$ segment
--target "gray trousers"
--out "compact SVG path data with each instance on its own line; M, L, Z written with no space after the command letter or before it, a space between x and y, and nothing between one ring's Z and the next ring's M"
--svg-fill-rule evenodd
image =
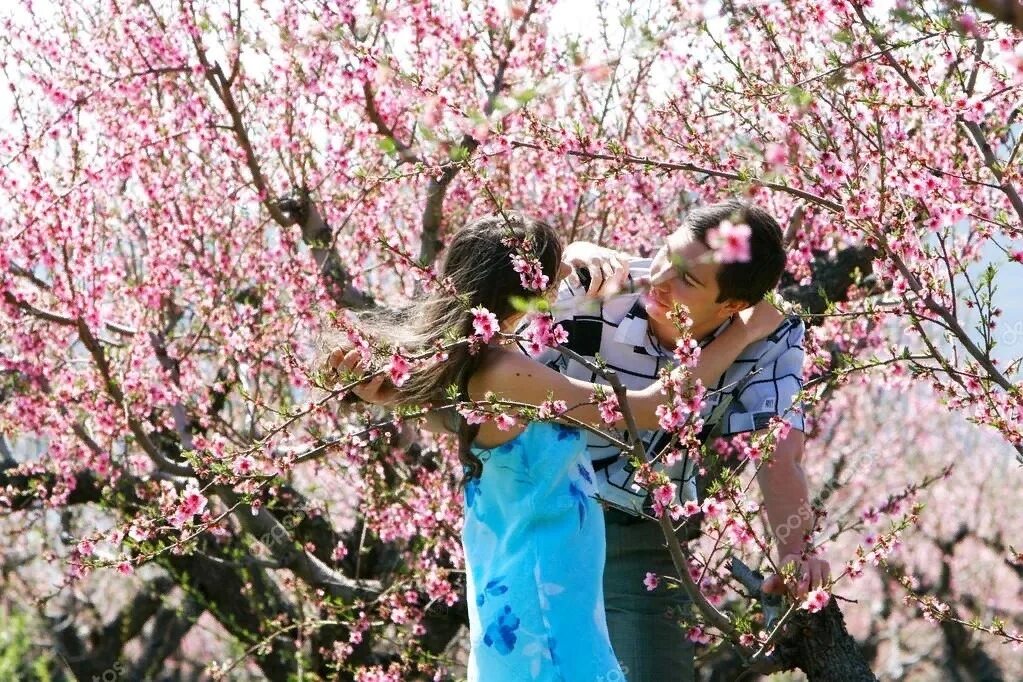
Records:
M606 616L613 649L629 682L691 682L695 679L693 646L673 615L681 609L688 611L690 603L682 588L668 589L663 580L655 591L648 591L643 581L648 571L661 575L676 576L675 569L658 524L610 509L605 512L607 550L604 577L604 593Z

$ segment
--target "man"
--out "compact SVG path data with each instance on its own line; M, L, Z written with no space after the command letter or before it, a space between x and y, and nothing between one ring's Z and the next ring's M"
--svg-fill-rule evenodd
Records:
M685 307L692 322L691 335L705 345L724 329L733 315L761 300L778 282L786 261L780 228L768 213L747 203L735 200L693 211L650 260L633 258L582 241L567 246L563 259L563 269L582 268L589 274L589 287L584 289L575 275L562 282L554 314L569 333L568 347L591 359L599 354L628 388L642 388L656 380L659 369L673 363L678 332L667 314L678 304ZM679 611L685 612L689 603L682 590L646 589L645 574L674 575L675 570L659 526L639 516L648 495L633 481L634 469L615 447L591 434L589 446L602 498L615 506L606 512L607 553L604 582L605 606L613 647L630 682L694 680L692 646L678 622ZM779 565L795 562L801 579L795 590L797 596L828 581L828 563L816 558L800 559L805 539L812 526L806 482L800 465L803 449L803 418L792 403L802 384L803 324L796 318L788 318L768 338L751 345L713 387L708 411L728 399L724 410L716 410L721 436L761 430L777 415L793 426L757 475L769 520L778 542ZM750 227L748 262L715 263L706 238L726 221ZM607 383L551 348L540 360L574 378ZM681 503L696 496L694 469L683 461L667 471L678 487ZM658 452L667 440L663 432L640 433L648 456ZM383 380L377 378L357 390L362 399L377 403ZM649 282L648 294L613 295L625 284L636 286ZM331 354L331 366L348 368L345 348ZM765 586L780 591L782 582L773 576Z
M591 359L598 354L629 388L640 389L656 379L659 368L674 363L673 353L679 333L667 314L679 303L692 319L691 335L703 346L726 327L731 316L761 300L779 281L786 259L780 227L766 211L744 202L734 200L692 211L680 227L669 235L651 260L633 258L581 241L565 247L564 264L588 272L589 289L582 288L577 275L563 281L554 314L569 333L569 348ZM630 682L694 680L693 649L676 617L689 606L683 591L662 586L650 591L643 582L647 573L676 574L659 526L638 516L646 500L646 492L634 484L632 467L611 444L591 434L589 446L602 497L614 506L606 511L607 553L604 584L605 604L612 645ZM801 464L804 443L803 418L793 401L802 384L803 324L795 316L785 320L771 336L750 346L710 391L720 390L709 402L705 419L727 395L731 400L719 412L721 436L762 430L773 416L782 417L792 428L757 475L768 517L777 541L779 567L793 561L801 580L794 590L797 596L828 581L828 563L816 558L800 559L807 534L813 529L807 487ZM707 236L725 221L750 226L748 262L716 263ZM552 350L539 359L571 377L600 382L586 367ZM668 470L680 493L680 502L696 498L694 467L684 460ZM640 433L649 457L659 451L668 440L664 432ZM649 279L649 294L611 295L628 282L634 287ZM778 577L771 577L766 587L776 592L784 589Z

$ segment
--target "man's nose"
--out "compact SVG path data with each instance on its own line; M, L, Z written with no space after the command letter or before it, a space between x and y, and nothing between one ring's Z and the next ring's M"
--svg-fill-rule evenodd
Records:
M660 294L670 294L673 284L674 278L671 274L670 268L667 273L657 277L651 277L649 285L650 291Z
M663 267L651 271L650 280L649 285L650 283L651 288L660 287L668 283L672 278L672 269L669 267Z

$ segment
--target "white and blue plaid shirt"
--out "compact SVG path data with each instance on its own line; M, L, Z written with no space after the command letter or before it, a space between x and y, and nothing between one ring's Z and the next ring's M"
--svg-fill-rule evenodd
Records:
M714 386L707 386L709 396L702 416L706 419L725 394L735 393L722 416L720 435L726 436L765 428L773 417L779 416L797 430L804 430L802 410L793 403L802 386L803 340L805 329L801 320L794 316L786 319L769 337L748 346ZM602 301L586 297L583 287L573 287L563 280L553 307L554 317L569 333L569 348L590 360L598 353L627 389L643 389L657 379L659 369L676 365L672 350L663 348L652 332L639 294L620 295ZM598 477L598 495L610 504L633 513L642 511L648 494L634 482L635 470L617 447L596 434L588 433L589 453ZM548 349L537 359L562 373L575 379L608 385L605 379L574 360L570 360L554 349ZM680 502L697 499L694 463L684 458L666 470L678 489ZM648 459L656 454L670 441L670 435L661 430L640 431ZM630 279L649 275L650 259L630 260ZM700 344L705 346L728 326L726 322ZM755 368L756 372L736 392L731 388L738 386Z

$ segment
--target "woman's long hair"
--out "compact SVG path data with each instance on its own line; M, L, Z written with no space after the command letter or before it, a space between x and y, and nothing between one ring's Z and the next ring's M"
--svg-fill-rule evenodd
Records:
M537 296L538 292L526 290L511 258L524 245L539 263L552 286L556 284L562 253L562 244L554 230L547 224L516 211L504 211L477 219L455 233L445 251L440 276L447 279L454 293L437 293L421 302L415 302L396 312L366 313L358 315L360 330L374 341L410 353L426 352L447 342L471 336L473 332L473 316L469 309L479 306L485 308L501 321L516 312L511 298ZM431 364L414 372L399 390L401 404L436 404L446 401L450 387L455 385L459 400L466 400L468 380L480 366L486 353L485 346L473 355L466 343L449 348L447 361ZM482 474L482 461L469 450L480 428L459 416L459 458L466 470L463 482Z

